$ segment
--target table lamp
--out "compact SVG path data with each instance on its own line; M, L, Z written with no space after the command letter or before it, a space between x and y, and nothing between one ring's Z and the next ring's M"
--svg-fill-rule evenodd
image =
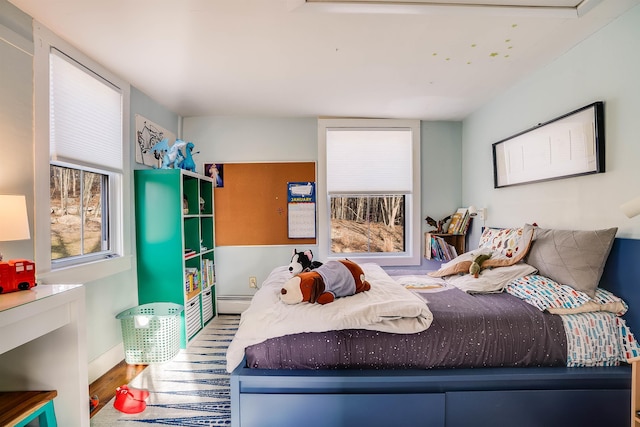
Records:
M23 195L0 195L0 242L22 240L30 239L30 234L26 203L26 197ZM0 252L0 261L2 261L2 255Z

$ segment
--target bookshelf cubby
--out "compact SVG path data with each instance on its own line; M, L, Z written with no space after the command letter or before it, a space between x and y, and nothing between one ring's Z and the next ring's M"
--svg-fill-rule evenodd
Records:
M437 233L425 232L425 252L424 256L428 259L433 259L439 261L449 261L446 259L441 259L437 257L433 257L430 253L428 253L431 249L431 241L432 237L440 237L447 243L455 248L457 255L460 255L466 252L466 234L460 234Z
M135 171L136 230L138 283L138 296L140 304L159 302L171 302L183 305L184 310L181 316L181 345L183 349L216 314L215 293L215 234L213 182L210 178L180 169L146 169Z

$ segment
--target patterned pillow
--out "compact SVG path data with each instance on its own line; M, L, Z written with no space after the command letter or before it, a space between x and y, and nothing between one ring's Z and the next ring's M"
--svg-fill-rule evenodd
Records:
M494 256L498 254L509 258L518 251L523 231L523 228L506 228L502 229L496 228L485 228L480 238L478 248L489 248L494 252Z
M540 275L528 275L514 280L506 286L505 291L540 309L542 311L552 308L575 308L581 306L590 301L590 299L587 295L568 286L559 284L552 280Z
M554 314L571 314L587 312L604 311L610 312L620 316L627 312L628 306L623 300L605 289L600 288L596 289L594 298L567 285L562 285L546 277L539 275L529 275L514 280L506 286L505 291L519 298L543 311L546 310Z

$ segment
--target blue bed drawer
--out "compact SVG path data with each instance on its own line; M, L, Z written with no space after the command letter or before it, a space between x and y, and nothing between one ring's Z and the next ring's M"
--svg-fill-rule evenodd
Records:
M599 390L530 390L451 392L446 394L446 427L494 427L498 424L502 427L541 427L593 426L626 427L630 424L630 390Z
M302 395L280 394L254 394L249 393L240 395L240 423L236 424L245 427L350 427L358 426L377 427L445 427L445 397L444 393L422 394L314 394Z

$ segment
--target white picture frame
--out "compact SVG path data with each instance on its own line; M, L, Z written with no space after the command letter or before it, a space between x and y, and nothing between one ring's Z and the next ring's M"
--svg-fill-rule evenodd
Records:
M603 102L599 101L591 104L492 144L494 176L494 188L504 187L605 172L604 141L604 109Z

